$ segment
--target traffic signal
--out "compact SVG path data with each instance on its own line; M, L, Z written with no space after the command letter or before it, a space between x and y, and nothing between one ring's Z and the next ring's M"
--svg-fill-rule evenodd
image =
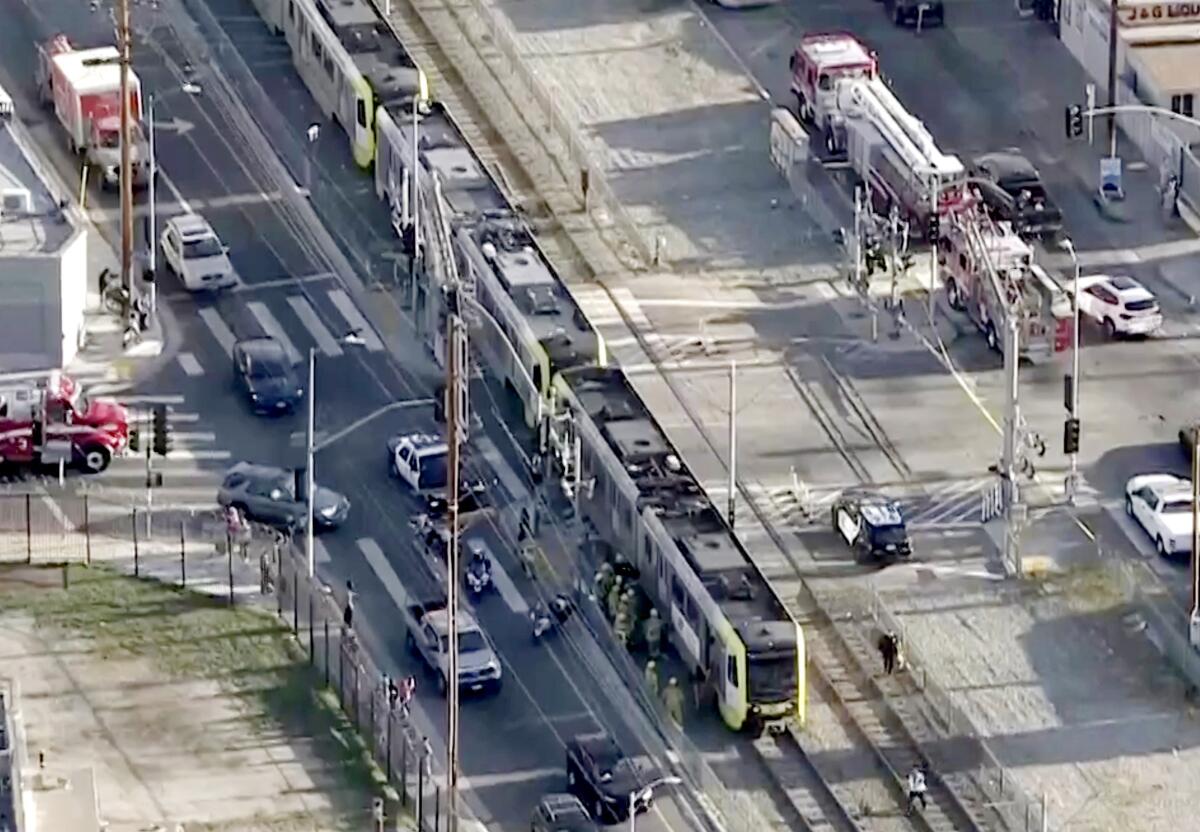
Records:
M940 236L940 218L936 211L929 215L927 222L927 239L932 242L938 240Z
M166 456L172 448L173 443L168 418L167 407L163 403L154 406L152 421L152 447L154 452L161 456Z
M138 452L140 448L140 432L137 426L135 425L129 427L128 438L128 448L130 452Z
M1064 421L1064 453L1069 454L1078 453L1080 445L1080 434L1081 426L1079 418L1070 418Z
M1067 107L1065 113L1065 132L1068 139L1078 138L1084 133L1084 111L1082 106L1076 104Z

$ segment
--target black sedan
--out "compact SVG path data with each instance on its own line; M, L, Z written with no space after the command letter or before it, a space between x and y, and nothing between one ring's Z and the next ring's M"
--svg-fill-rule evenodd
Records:
M625 757L611 736L606 733L575 736L566 743L566 762L568 790L579 798L599 823L619 823L629 816L630 796L639 793L645 786L641 772L635 762ZM635 810L641 812L649 809L649 800L637 800Z
M543 797L534 811L531 820L531 832L599 832L597 827L577 797L569 794L550 794Z
M304 398L304 391L295 368L282 344L274 338L264 336L239 340L233 347L233 369L235 385L244 393L255 412L261 414L282 414L292 412Z
M883 0L884 7L896 26L910 26L924 28L934 26L943 26L945 22L945 12L942 0Z

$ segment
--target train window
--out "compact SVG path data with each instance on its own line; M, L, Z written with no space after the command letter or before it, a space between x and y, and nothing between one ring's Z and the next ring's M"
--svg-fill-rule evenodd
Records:
M535 388L539 391L543 391L543 385L542 368L540 364L534 366L532 376Z
M317 36L317 32L313 31L311 39L311 46L314 57L319 61L322 60L323 50Z
M367 125L367 114L366 103L362 98L358 98L356 104L356 119L359 126L365 128Z
M333 63L331 59L327 53L323 60L322 64L325 70L326 74L332 78L334 74L333 69Z
M295 4L294 0L289 0L288 5L288 17L289 21L295 21Z
M682 585L678 578L673 575L671 583L671 588L672 598L677 607L683 608L686 604L686 596Z
M726 668L726 673L727 681L730 685L737 686L737 676L736 657L732 655L727 657Z
M653 567L655 560L655 552L652 538L647 534L643 536L643 545L646 556L647 562Z

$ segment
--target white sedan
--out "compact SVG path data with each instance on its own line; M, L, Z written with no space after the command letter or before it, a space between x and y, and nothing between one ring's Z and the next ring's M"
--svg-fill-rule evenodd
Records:
M1192 509L1193 493L1191 481L1169 474L1147 474L1133 477L1127 483L1125 491L1125 511L1137 521L1153 541L1159 554L1165 557L1190 553L1192 545Z
M1138 281L1128 276L1091 275L1080 277L1080 311L1101 325L1110 337L1121 335L1149 335L1161 327L1163 319L1159 305L1154 295Z
M170 269L180 277L186 289L192 291L225 289L237 285L238 280L228 256L229 252L210 225L202 216L194 214L185 214L168 220L161 238L161 242L164 259Z

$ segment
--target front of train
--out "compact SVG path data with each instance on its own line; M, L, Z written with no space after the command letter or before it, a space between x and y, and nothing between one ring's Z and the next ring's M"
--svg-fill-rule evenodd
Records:
M757 621L738 628L740 637L746 651L747 684L746 689L748 711L746 728L756 734L764 730L770 732L782 732L791 724L803 725L805 714L805 662L803 636L797 624L789 620L781 621Z

